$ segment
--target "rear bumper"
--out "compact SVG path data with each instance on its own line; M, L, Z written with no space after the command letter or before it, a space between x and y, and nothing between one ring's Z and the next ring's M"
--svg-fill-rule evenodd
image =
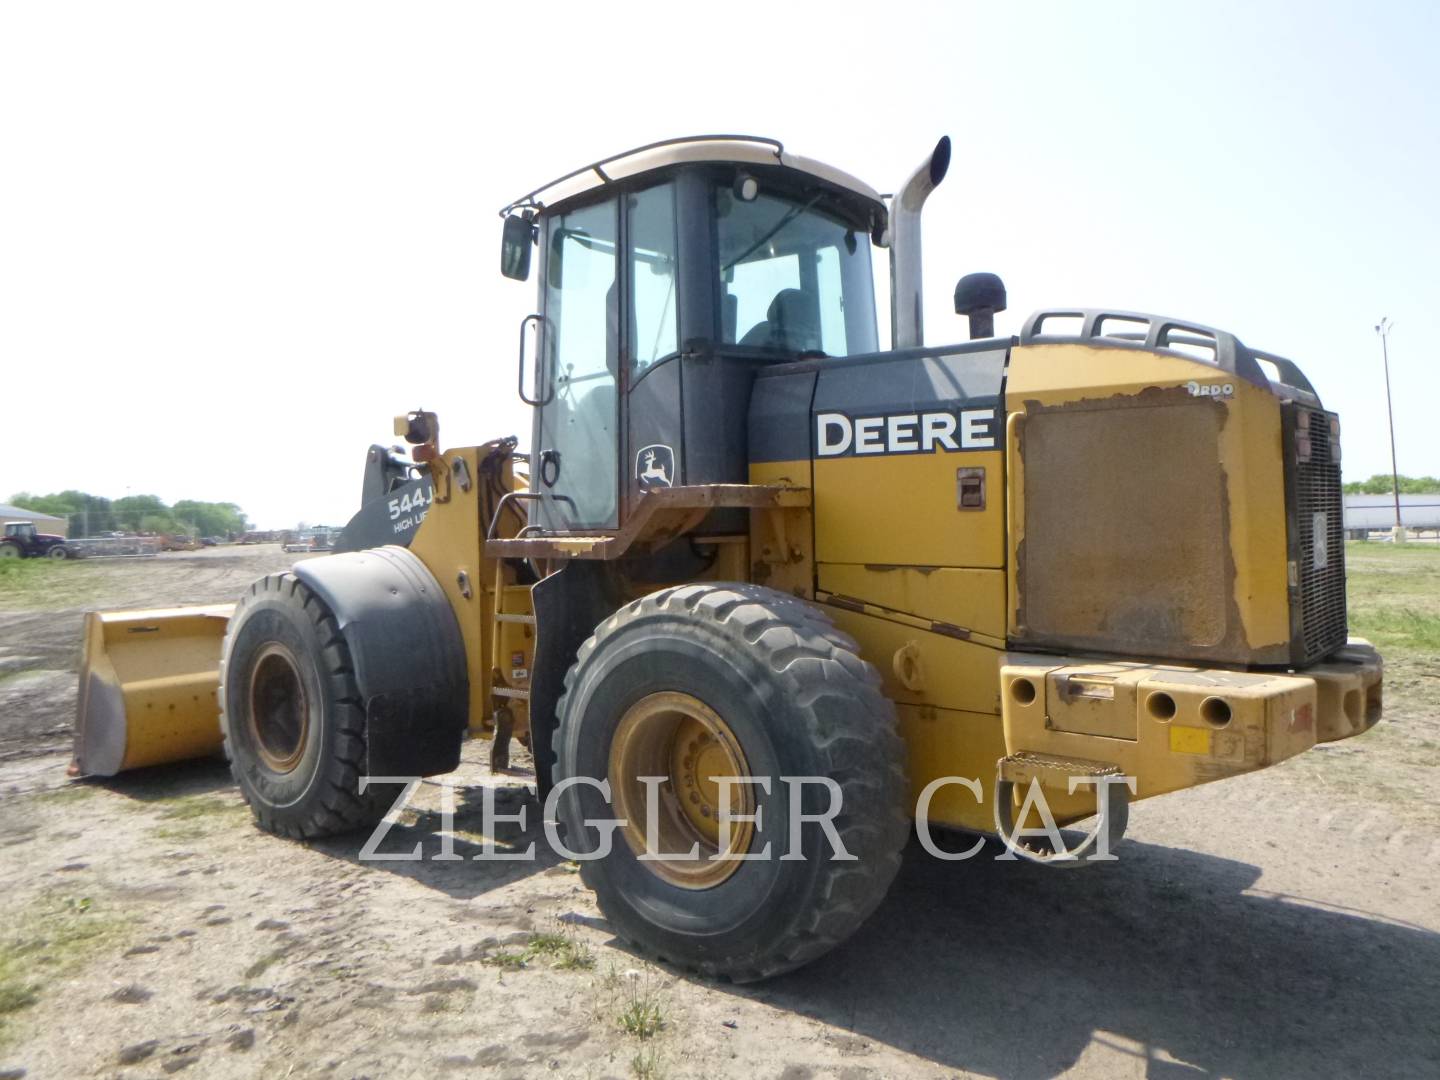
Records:
M1372 727L1380 720L1383 712L1383 661L1375 647L1359 639L1351 639L1345 647L1321 663L1299 673L1315 681L1317 693L1316 718L1316 742L1330 742L1360 734Z
M1022 754L1075 761L1078 768L1109 764L1136 780L1134 798L1144 798L1264 768L1294 756L1317 744L1354 736L1374 726L1382 715L1383 663L1377 651L1366 642L1354 639L1320 665L1285 673L1209 669L1186 665L1127 663L1006 653L1001 671L1001 697L1007 759ZM1084 798L1065 808L1063 798L1051 800L1058 817L1088 812Z

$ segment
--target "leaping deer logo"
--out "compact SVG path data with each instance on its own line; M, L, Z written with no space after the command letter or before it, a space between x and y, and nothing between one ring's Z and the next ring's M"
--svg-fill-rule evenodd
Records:
M637 456L636 476L642 488L657 486L664 487L672 487L673 457L673 451L669 446L655 445L644 448Z

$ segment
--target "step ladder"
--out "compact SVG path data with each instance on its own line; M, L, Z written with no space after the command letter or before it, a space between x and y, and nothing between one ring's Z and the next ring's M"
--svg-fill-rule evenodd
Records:
M492 717L494 729L490 758L491 772L507 770L509 763L509 748L514 726L514 714L506 702L510 700L529 701L531 692L506 685L504 673L508 668L502 666L502 627L508 624L536 625L535 615L504 610L507 593L503 560L496 559L495 564L491 637L491 696L493 700Z

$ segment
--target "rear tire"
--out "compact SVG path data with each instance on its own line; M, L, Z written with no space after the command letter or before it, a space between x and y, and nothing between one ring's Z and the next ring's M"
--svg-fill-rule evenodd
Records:
M555 778L609 778L610 799L589 783L571 787L561 796L557 812L572 850L595 851L596 831L584 822L626 817L634 809L632 768L615 766L630 761L646 774L666 775L661 851L688 850L690 839L681 810L702 791L694 782L742 765L741 775L772 778L770 793L756 784L733 788L736 806L747 791L762 818L745 836L744 851L755 855L771 844L769 858L737 862L723 875L701 871L706 862L671 865L636 858L644 845L628 828L615 829L608 856L580 861L581 875L616 932L652 956L712 976L750 982L800 967L848 938L880 903L896 873L910 830L903 745L897 734L894 705L881 694L879 675L857 656L857 645L811 604L753 584L706 584L665 589L618 610L579 651L558 707ZM799 859L789 860L790 790L781 777L829 777L840 787L841 805L832 825L853 861L837 861L821 826L809 821L800 832ZM656 745L635 755L627 749L639 725L660 718ZM802 786L804 814L824 813L831 799L819 783Z
M18 558L23 557L23 553L19 546L13 543L7 542L0 542L0 558Z
M252 584L231 618L222 651L218 694L226 754L235 778L261 829L297 839L312 839L375 825L388 810L393 793L387 784L358 790L367 760L365 715L349 651L332 612L318 595L289 572L269 575Z

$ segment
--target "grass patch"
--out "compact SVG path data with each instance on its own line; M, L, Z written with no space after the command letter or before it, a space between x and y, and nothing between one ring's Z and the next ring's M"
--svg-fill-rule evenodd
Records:
M53 608L82 602L93 597L104 583L104 566L71 560L2 558L0 562L0 608L29 609L38 607Z
M177 841L189 841L198 839L210 834L219 826L227 824L233 819L238 820L245 808L244 804L224 799L214 795L191 795L168 802L160 815L161 824L149 831L158 839Z
M594 967L594 956L590 948L571 934L562 932L534 934L527 946L526 952L532 957L544 957L552 967L564 970L588 970Z
M660 1032L664 1023L663 1012L658 1002L648 999L631 1001L621 1011L618 1018L621 1027L626 1033L643 1040L651 1039Z
M1440 545L1398 545L1352 542L1346 544L1347 599L1351 632L1371 640L1386 652L1387 663L1393 659L1414 659L1433 660L1440 651Z
M662 1080L664 1073L660 1057L660 1048L652 1043L646 1045L631 1058L631 1071L638 1080Z
M622 973L611 971L606 976L605 985L617 994L613 1000L618 1008L615 1018L618 1025L625 1033L644 1042L655 1039L666 1026L665 1008L656 970L647 964L643 970L628 970Z
M1287 770L1334 805L1354 802L1380 811L1384 818L1372 827L1376 842L1404 828L1440 829L1440 807L1434 799L1436 766L1440 764L1440 711L1436 705L1436 690L1440 688L1440 545L1352 542L1346 543L1347 601L1350 632L1375 644L1384 658L1384 716L1376 728L1357 739L1303 754L1285 765Z
M244 808L241 804L212 795L192 795L179 798L168 803L161 815L162 819L187 821L211 818L235 813Z
M48 805L62 805L75 803L93 797L96 791L95 787L90 784L81 782L70 782L61 786L35 794L32 798L32 802Z
M1389 609L1382 607L1373 607L1367 604L1350 616L1351 632L1367 639L1382 649L1396 649L1406 652L1427 654L1432 657L1440 654L1440 615L1432 615L1409 608Z
M529 956L526 951L508 950L497 950L486 955L482 961L487 965L510 971L525 969L528 965Z
M17 1016L43 999L48 985L81 967L91 955L118 937L127 922L97 909L89 897L49 895L37 899L0 933L0 1048L14 1039Z
M595 960L592 950L567 931L533 933L522 950L504 949L492 951L483 957L482 963L506 970L520 970L529 967L532 961L542 960L550 967L562 970L587 970L593 968Z

